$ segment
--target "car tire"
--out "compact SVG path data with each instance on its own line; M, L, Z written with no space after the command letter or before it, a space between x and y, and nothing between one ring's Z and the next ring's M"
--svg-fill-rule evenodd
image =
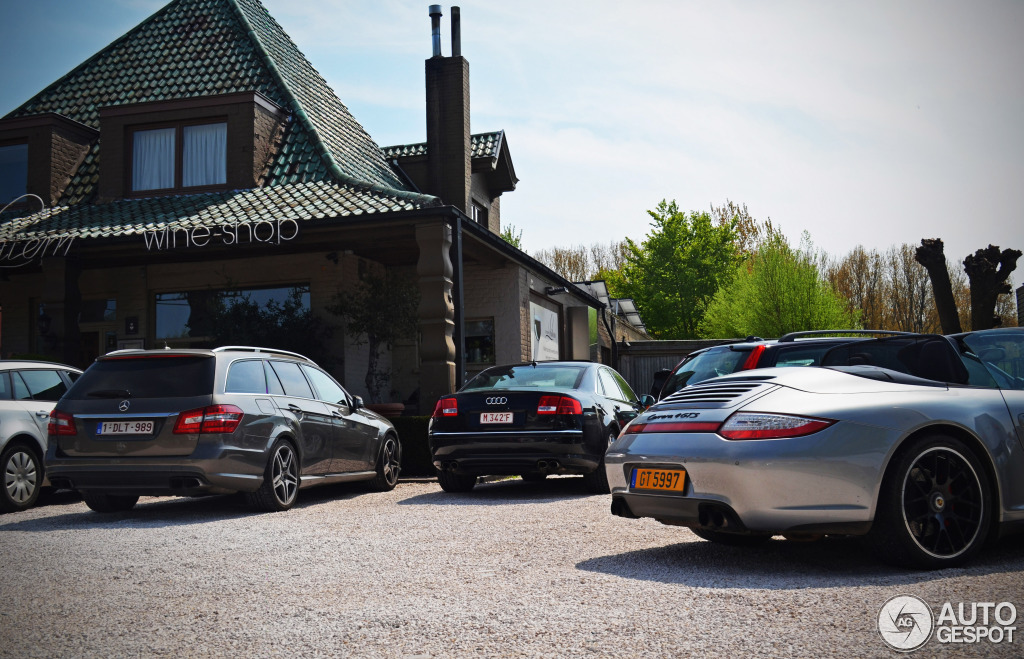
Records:
M545 481L547 477L547 474L534 472L536 473L525 473L520 475L520 478L525 482L537 483Z
M0 511L10 512L24 510L34 505L39 497L44 476L44 470L42 461L36 452L19 441L8 445L0 454L0 468L3 474L3 486L0 490Z
M471 491L477 483L477 476L460 474L447 471L438 471L438 481L441 487L445 492L454 493L465 493Z
M260 511L273 512L287 511L296 501L301 480L300 475L299 459L294 447L289 441L279 440L272 448L264 474L263 482L257 490L246 494L246 499L250 506Z
M772 535L762 534L748 534L728 533L709 529L695 528L691 528L692 532L699 537L707 541L719 544L738 547L750 547L762 545L771 539Z
M396 486L401 469L402 446L399 440L396 436L389 434L384 438L378 458L375 477L371 482L371 488L376 491L384 492L393 490Z
M927 569L947 568L961 564L973 557L987 541L993 516L993 501L988 476L974 452L961 441L951 436L936 434L924 437L901 450L893 460L882 483L874 521L867 538L876 555L884 561L903 566Z
M116 495L84 491L82 494L83 499L87 506L92 510L99 513L105 513L124 512L132 509L139 500L139 496L125 495Z
M601 451L599 464L595 470L583 476L585 489L590 493L595 494L609 494L610 490L605 463L605 454L608 448L617 438L617 432L613 429L611 429Z

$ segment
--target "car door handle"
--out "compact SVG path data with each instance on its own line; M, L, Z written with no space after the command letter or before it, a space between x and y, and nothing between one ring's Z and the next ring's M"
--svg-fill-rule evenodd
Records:
M51 413L38 411L34 413L39 417L44 418L49 418Z
M298 414L302 414L303 412L302 408L298 406L293 404L289 404L287 408L288 409L293 412Z

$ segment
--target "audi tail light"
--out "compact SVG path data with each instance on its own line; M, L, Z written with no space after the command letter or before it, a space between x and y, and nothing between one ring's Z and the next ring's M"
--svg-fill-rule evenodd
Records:
M47 431L48 435L57 436L71 436L77 434L73 416L67 413L53 410L50 414Z
M723 438L731 440L746 440L792 438L809 435L820 431L834 424L836 420L800 416L766 413L741 412L732 415L722 425L718 432Z
M432 415L433 418L441 417L458 416L458 406L457 399L453 397L446 397L438 400Z
M582 415L582 410L581 402L576 399L568 396L558 396L546 395L540 397L537 410L537 415L560 414L571 414Z
M226 434L234 432L245 413L238 407L233 405L212 405L205 407L187 411L179 414L173 429L173 434L187 434L210 433Z

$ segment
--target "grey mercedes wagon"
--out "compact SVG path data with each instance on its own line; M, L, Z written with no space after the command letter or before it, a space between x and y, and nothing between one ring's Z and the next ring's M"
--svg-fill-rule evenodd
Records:
M401 445L395 429L385 418L368 409L311 360L295 353L260 348L231 346L207 350L122 350L99 357L60 400L50 415L46 468L53 486L78 490L89 507L102 513L132 509L141 495L199 495L241 492L255 508L272 512L291 508L301 487L347 481L366 481L374 490L394 489L401 466Z

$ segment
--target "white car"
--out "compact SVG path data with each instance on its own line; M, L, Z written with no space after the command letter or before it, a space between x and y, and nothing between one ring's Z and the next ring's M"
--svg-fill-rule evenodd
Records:
M23 510L35 504L44 485L48 485L44 468L43 457L46 451L49 416L55 404L81 373L80 369L60 364L37 361L2 360L0 364L0 468L3 474L3 486L0 490L0 511L5 512Z

